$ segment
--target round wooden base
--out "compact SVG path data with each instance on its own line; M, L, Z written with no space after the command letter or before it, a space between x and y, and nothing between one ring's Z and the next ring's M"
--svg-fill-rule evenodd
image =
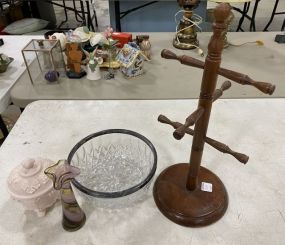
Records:
M227 192L221 180L213 173L204 167L200 167L198 187L193 191L189 191L186 187L187 177L190 165L189 163L183 163L179 164L173 165L163 171L156 180L153 190L154 199L159 209L167 218L180 225L193 227L206 226L216 221L222 217L226 210L228 205L228 199ZM212 183L212 192L201 191L201 183L203 182Z

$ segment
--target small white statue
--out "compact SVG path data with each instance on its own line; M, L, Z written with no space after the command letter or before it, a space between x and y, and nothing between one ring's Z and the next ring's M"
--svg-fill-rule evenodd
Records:
M96 54L97 48L92 52L90 53L84 50L83 50L86 56L87 66L87 79L90 80L97 80L101 79L100 67L99 65L103 63L103 61L102 57L96 57Z
M59 40L60 42L61 47L62 51L64 51L66 46L67 39L64 33L54 33L48 37L50 41L51 40Z

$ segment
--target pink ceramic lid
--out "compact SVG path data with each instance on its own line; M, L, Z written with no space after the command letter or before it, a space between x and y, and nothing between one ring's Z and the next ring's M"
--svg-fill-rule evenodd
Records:
M23 199L28 199L32 198L39 197L52 190L53 184L51 180L44 174L44 170L49 166L53 164L53 160L38 158L34 159L30 158L25 160L19 165L11 171L7 181L9 191L11 195L15 198L20 200Z

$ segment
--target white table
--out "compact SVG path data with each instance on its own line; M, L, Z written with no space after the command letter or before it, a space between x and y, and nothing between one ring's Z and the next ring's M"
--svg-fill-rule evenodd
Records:
M208 136L228 144L232 149L249 154L250 159L247 165L241 164L229 155L223 155L206 144L203 157L203 165L217 174L226 186L229 196L229 207L224 217L212 225L202 228L187 228L176 225L164 217L157 208L150 193L145 201L132 207L119 210L97 209L88 214L87 221L83 228L73 233L65 232L61 226L61 208L59 204L52 208L44 218L39 218L30 213L25 214L21 205L10 199L6 186L6 180L10 171L25 158L39 156L56 160L66 158L73 145L87 135L107 128L127 128L138 132L150 139L156 148L158 155L158 167L156 176L166 167L175 163L188 161L191 142L191 137L187 136L181 141L176 141L172 136L172 127L157 122L157 115L163 114L176 121L183 121L197 106L197 100L188 100L94 101L40 101L30 104L23 113L0 150L0 235L2 244L65 244L88 245L92 244L117 245L135 244L156 245L160 244L199 245L219 244L260 245L284 245L285 223L285 133L285 99L238 99L222 100L215 102L209 127Z
M178 61L162 59L160 55L162 49L169 49L180 55L185 54L204 61L205 57L199 56L197 50L187 50L187 51L175 49L172 45L172 40L175 33L167 33L149 33L152 46L152 60L144 65L145 73L141 76L130 79L124 78L119 70L116 74L115 79L107 80L90 81L85 78L79 79L69 79L62 77L59 79L59 83L54 83L50 84L45 81L37 81L33 86L26 71L11 90L11 97L14 104L23 108L28 104L34 101L41 100L50 100L70 99L74 100L87 99L95 99L99 100L112 99L188 99L197 98L199 95L203 71L199 69L182 65ZM284 82L284 71L285 50L283 46L274 42L274 38L277 33L271 32L257 32L233 33L228 33L228 38L231 43L239 44L250 41L262 40L265 46L259 46L255 44L249 44L239 47L231 46L223 51L222 67L246 74L256 81L270 82L276 85L276 90L273 96L278 97L285 97ZM244 97L249 98L261 97L268 98L269 96L250 86L243 86L233 82L232 89L225 93L225 98L239 98ZM198 35L201 47L206 53L209 40L212 33L199 33ZM223 76L219 76L219 85L226 80ZM134 32L133 37L138 34Z
M14 58L14 60L9 66L6 72L0 74L0 114L3 113L11 102L10 95L10 91L12 87L18 79L26 69L26 68L21 52L22 49L32 38L39 39L45 38L42 36L20 36L16 35L12 36L0 36L4 41L4 45L0 47L0 53L4 53L10 57Z

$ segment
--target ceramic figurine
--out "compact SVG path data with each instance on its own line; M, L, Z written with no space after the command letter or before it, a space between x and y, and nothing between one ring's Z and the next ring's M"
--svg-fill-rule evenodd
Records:
M37 42L40 48L44 48L44 41L42 40L37 40Z
M79 73L81 68L81 66L82 52L79 50L78 43L70 43L68 46L67 52L68 61L68 65L70 69L71 70L77 73Z
M141 41L139 45L141 50L148 59L151 60L151 43L150 45L149 37L147 36L145 36L142 41Z
M46 168L44 172L53 182L53 186L55 190L60 190L60 194L63 214L62 219L62 225L65 230L70 231L74 231L80 229L84 225L86 218L85 214L78 204L75 198L70 182L75 177L80 174L80 170L77 168L68 164L67 160L60 160L55 164Z
M143 72L143 66L144 60L149 60L143 53L135 43L128 43L130 44L125 44L124 46L118 54L117 56L117 60L119 61L121 68L122 73L127 77L134 77L142 74Z
M86 56L87 68L87 79L90 80L97 80L101 79L101 76L100 69L99 65L103 63L103 58L101 57L96 57L97 48L92 52L90 53L84 50L82 51L84 52Z
M56 33L58 32L51 34L53 35L48 36L49 40L58 40L60 41L61 49L64 50L66 46L67 40L67 39L64 33Z
M67 58L67 65L69 69L67 72L67 76L70 78L80 78L87 74L81 68L82 52L79 48L79 43L73 42L75 43L67 43L66 46L66 51L65 51Z
M54 190L52 181L44 174L44 170L53 163L51 160L39 158L34 159L25 159L22 163L12 170L7 180L8 189L11 196L15 200L20 202L24 206L25 210L31 210L37 213L38 216L41 217L45 215L46 209L52 206L59 198L59 191Z

